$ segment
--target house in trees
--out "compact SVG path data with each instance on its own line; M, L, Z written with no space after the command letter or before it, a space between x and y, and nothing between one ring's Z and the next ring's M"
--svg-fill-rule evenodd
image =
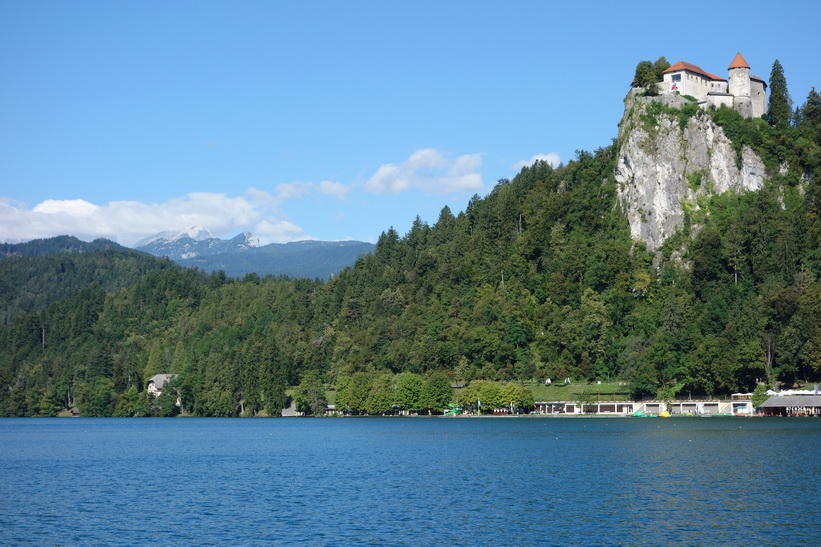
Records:
M156 397L160 396L164 387L170 382L176 378L177 374L157 374L148 380L146 389L148 393L152 394Z
M660 86L661 93L688 95L695 98L701 106L727 106L736 110L745 117L750 118L760 117L767 113L766 89L767 85L764 80L750 73L750 67L739 52L728 67L728 79L707 72L695 65L681 61L674 64L663 72L663 82Z

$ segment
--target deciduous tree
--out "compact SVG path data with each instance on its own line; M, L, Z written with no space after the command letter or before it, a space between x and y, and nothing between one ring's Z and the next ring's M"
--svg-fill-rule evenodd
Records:
M294 390L293 398L296 410L307 415L318 415L324 412L327 405L327 396L321 379L319 375L316 371L308 371L303 375L300 383Z
M453 394L453 390L447 377L442 373L437 371L430 374L425 380L421 394L421 407L431 412L439 412L446 407L451 400Z

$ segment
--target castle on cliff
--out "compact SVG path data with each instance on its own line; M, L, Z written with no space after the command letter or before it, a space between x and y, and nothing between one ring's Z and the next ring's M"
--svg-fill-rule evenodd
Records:
M733 108L747 118L757 118L767 113L766 94L766 81L751 74L750 67L739 52L729 66L727 79L711 74L692 64L680 61L669 67L663 74L663 81L659 86L661 94L675 94L688 95L697 99L701 107L713 105L718 108L722 105Z

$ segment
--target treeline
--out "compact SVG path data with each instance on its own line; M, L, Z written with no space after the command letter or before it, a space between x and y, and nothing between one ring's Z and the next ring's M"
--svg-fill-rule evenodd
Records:
M87 415L166 415L180 411L201 416L276 415L288 404L287 389L302 411L318 412L334 387L337 408L357 413L382 413L388 404L419 412L441 410L445 401L468 397L493 403L506 400L477 390L511 389L527 379L626 380L636 395L708 395L754 389L757 380L789 384L818 380L821 373L821 227L818 189L821 125L804 104L800 123L774 129L762 120L744 120L724 111L712 112L735 142L741 139L763 153L771 176L764 190L739 196L731 193L707 199L655 258L634 242L617 199L614 179L617 145L583 153L557 169L541 161L521 171L512 181L502 179L484 199L477 196L456 216L446 206L432 226L417 218L407 235L388 228L380 237L374 251L330 281L247 276L241 280L181 268L159 260L157 268L134 264L139 275L121 288L90 284L54 299L42 294L46 307L11 307L0 334L0 415L49 415L74 406ZM3 283L37 269L26 260L56 260L50 256L2 258ZM145 382L158 372L178 374L162 401L147 397ZM70 255L75 268L90 272L113 259L102 251ZM400 393L419 389L417 399L400 399ZM468 388L451 392L452 383L468 384ZM55 295L66 289L54 281ZM527 408L526 397L514 404Z
M519 411L533 410L535 402L532 391L520 382L510 382L504 383L485 380L475 380L468 385L460 384L453 385L446 373L435 371L427 375L405 372L395 374L388 372L358 372L340 378L336 385L334 409L339 413L377 415L401 413L414 414L428 414L439 413L449 405L456 405L469 412L491 412L495 409L502 407ZM320 377L316 372L307 373L294 391L293 399L296 411L306 414L322 414L327 408L326 393Z

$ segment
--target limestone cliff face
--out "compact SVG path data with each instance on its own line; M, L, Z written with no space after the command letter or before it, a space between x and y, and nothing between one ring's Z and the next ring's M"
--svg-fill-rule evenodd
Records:
M678 107L689 101L677 96L660 98L642 97L632 92L625 101L625 113L620 125L619 141L620 145L616 176L619 196L627 214L633 239L645 241L648 251L656 251L666 239L684 226L685 210L691 214L699 210L698 199L710 193L720 194L731 189L740 192L757 190L763 187L765 172L764 165L759 156L746 146L739 160L722 128L716 125L706 113L700 112L682 122L677 114L666 109L659 114L651 103L663 100L665 105Z

